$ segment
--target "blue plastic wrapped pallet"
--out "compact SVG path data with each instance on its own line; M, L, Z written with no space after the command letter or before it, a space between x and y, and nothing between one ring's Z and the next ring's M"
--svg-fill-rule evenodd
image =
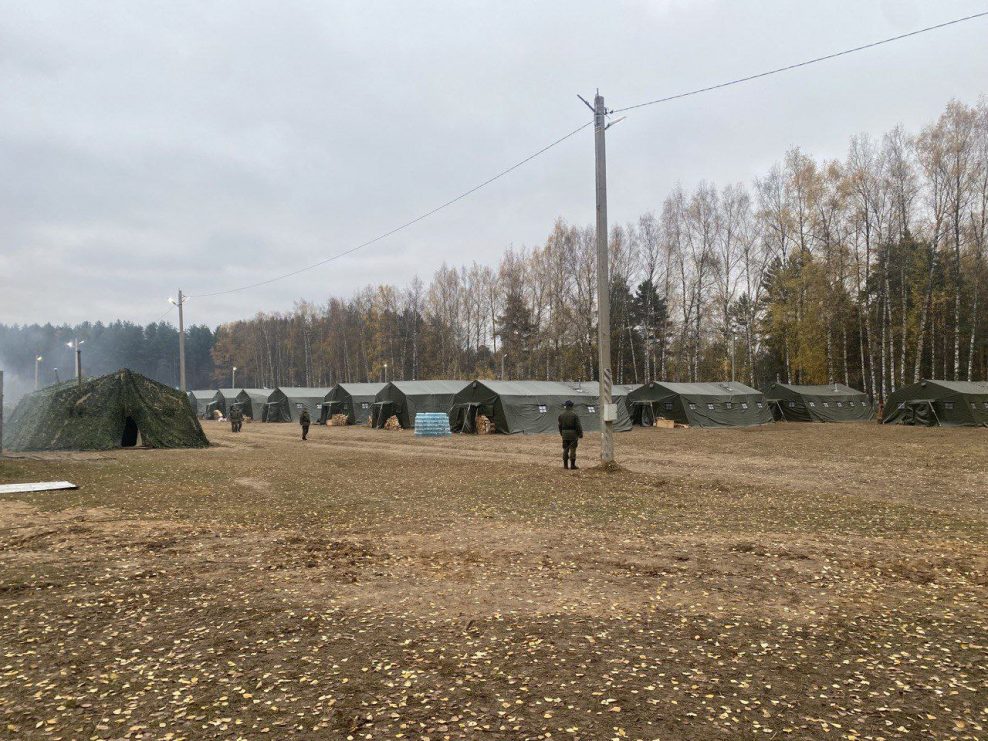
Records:
M415 417L414 427L416 436L449 436L451 433L448 414L442 413L418 413Z

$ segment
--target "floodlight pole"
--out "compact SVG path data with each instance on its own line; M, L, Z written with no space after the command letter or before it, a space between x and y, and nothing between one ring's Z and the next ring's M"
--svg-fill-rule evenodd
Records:
M232 375L231 388L234 389L236 388L235 380L236 376L237 368L238 367L234 366L232 368Z
M601 461L605 464L614 462L614 419L616 415L612 405L612 392L609 267L607 215L605 137L607 111L604 100L598 91L594 100L596 195L597 282L598 298L599 412L601 423Z
M39 373L40 363L44 358L41 356L36 356L35 361L35 391L39 390L40 386L39 377Z
M184 313L183 309L185 300L181 288L178 291L178 299L177 304L179 316L179 343L180 389L183 393L187 391L186 376L185 345L184 320Z
M77 381L77 385L82 385L82 375L81 352L81 344L79 339L77 336L74 341L73 346L75 353L75 369Z

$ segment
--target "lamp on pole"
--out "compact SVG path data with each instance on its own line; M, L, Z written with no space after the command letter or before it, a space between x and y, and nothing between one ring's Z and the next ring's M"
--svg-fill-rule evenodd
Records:
M383 379L384 383L387 383L388 381L387 373L388 365L389 364L385 363L383 365Z
M39 375L40 363L43 359L42 355L38 355L35 359L35 388L36 392L40 387L39 382Z
M238 369L237 366L233 366L232 369L232 373L231 388L235 389L236 387L235 381L236 377L236 373Z
M74 349L75 353L75 372L78 385L82 384L81 346L86 341L75 338L73 341L66 343L67 346Z

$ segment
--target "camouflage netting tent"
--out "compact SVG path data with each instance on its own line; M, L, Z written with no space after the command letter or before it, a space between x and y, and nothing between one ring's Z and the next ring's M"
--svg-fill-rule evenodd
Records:
M416 414L420 412L436 412L449 413L452 406L454 396L468 385L468 381L456 380L433 380L431 381L397 381L386 384L376 396L372 409L372 423L375 428L383 428L390 416L397 416L403 429L413 429Z
M202 448L210 445L184 393L124 369L114 373L86 381L81 385L69 382L47 388L26 396L17 407L10 421L6 446L13 451L78 450L103 450L140 445L155 448Z
M319 419L319 408L331 388L283 387L278 387L269 395L262 420L266 422L298 422L302 407L306 408L313 423Z
M211 407L217 400L219 392L215 390L194 390L187 392L189 401L197 417L202 418L206 418L210 413Z
M925 380L899 389L891 394L886 403L883 424L895 424L925 426L975 426L988 427L988 383L934 380Z
M541 381L495 381L477 380L470 383L454 397L449 414L452 432L475 432L478 413L482 414L494 422L496 432L510 434L558 433L558 419L565 401L571 400L585 432L600 430L599 387L597 383L576 384ZM632 426L624 396L614 393L618 416L614 428L619 431L630 430Z
M325 396L322 405L319 423L324 424L335 414L346 414L350 425L365 424L370 417L376 396L384 387L385 383L340 383L333 387Z
M702 383L683 383L651 382L627 394L626 398L634 423L651 426L657 418L669 419L681 424L702 427L745 427L771 423L773 419L763 394L757 390L736 382Z
M775 383L765 390L765 396L776 421L829 422L872 421L875 417L874 407L865 393L842 384L824 385L802 385Z

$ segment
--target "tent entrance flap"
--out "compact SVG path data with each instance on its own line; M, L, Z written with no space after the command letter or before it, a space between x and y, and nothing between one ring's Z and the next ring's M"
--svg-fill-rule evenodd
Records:
M393 416L397 416L398 412L397 404L392 401L386 401L382 402L375 402L373 406L372 421L373 428L383 428L389 419Z
M451 414L451 431L467 434L472 434L477 432L477 416L484 413L483 405L479 403L466 403L455 406Z

